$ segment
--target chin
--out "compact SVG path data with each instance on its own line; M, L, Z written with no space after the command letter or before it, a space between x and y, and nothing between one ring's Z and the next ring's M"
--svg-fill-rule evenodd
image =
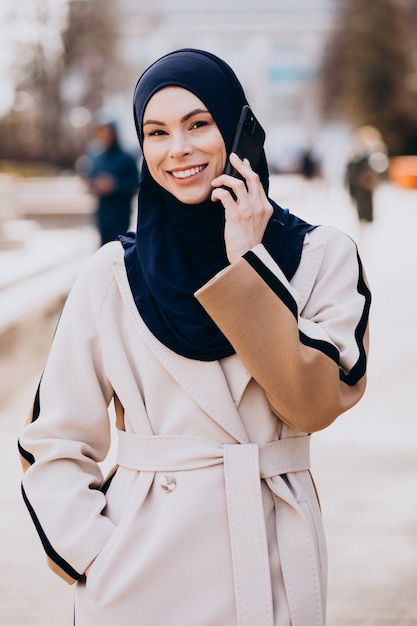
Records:
M191 194L177 193L173 194L178 200L184 204L192 205L199 204L206 201L210 197L210 193L205 193L195 194Z

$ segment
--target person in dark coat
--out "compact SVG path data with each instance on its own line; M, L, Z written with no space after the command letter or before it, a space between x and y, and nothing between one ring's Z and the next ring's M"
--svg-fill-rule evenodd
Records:
M97 198L96 215L96 221L101 239L101 245L117 239L119 235L124 235L129 228L132 210L132 200L137 191L138 185L138 170L136 162L132 155L122 149L119 139L116 124L110 121L97 124L93 141L94 148L84 160L84 175L87 180L89 189Z
M347 165L346 176L346 181L349 193L356 209L358 218L361 224L373 223L374 217L374 192L380 180L381 174L385 171L387 164L386 149L378 130L372 127L366 126L358 129L354 134L355 148L355 152Z
M318 176L320 172L319 163L313 152L310 148L306 148L303 152L301 156L301 161L300 165L301 173L306 180L312 180Z
M350 195L355 205L360 222L365 222L369 223L373 221L374 217L374 210L373 193L378 181L377 173L372 168L368 154L357 155L357 156L348 163L347 172L348 184Z

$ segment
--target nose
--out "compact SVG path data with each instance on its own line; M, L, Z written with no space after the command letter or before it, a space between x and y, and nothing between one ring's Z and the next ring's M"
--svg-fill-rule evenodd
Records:
M189 142L185 133L181 131L176 131L171 134L171 138L169 154L171 158L180 158L190 153L191 149Z

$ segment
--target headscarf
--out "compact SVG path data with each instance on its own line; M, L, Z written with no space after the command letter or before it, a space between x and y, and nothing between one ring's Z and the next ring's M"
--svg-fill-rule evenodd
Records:
M189 358L201 360L216 360L233 354L234 350L229 342L196 299L193 294L218 272L228 265L224 239L225 216L222 204L209 199L199 204L190 206L181 202L157 184L151 176L144 158L141 174L138 201L138 217L136 233L120 238L125 251L125 264L132 294L140 315L153 334L165 345L177 353ZM211 113L225 142L226 152L230 154L235 131L241 110L247 102L242 86L230 66L210 52L186 48L175 51L164 56L151 65L140 77L134 92L134 118L140 145L143 146L143 116L146 105L155 93L165 87L176 86L186 89L198 97ZM313 227L273 203L274 213L268 224L263 241L266 248L281 267L289 280L298 267L305 233ZM264 152L258 171L264 189L268 194L269 177L266 157Z

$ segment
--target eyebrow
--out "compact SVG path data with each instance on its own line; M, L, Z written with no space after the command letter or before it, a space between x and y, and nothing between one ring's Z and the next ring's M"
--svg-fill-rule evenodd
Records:
M211 113L209 111L205 109L197 108L184 115L180 120L181 124L194 116L203 113L207 113L207 114ZM165 125L165 123L157 120L155 120L150 119L143 122L143 126L150 125L148 124L153 124L163 126Z

